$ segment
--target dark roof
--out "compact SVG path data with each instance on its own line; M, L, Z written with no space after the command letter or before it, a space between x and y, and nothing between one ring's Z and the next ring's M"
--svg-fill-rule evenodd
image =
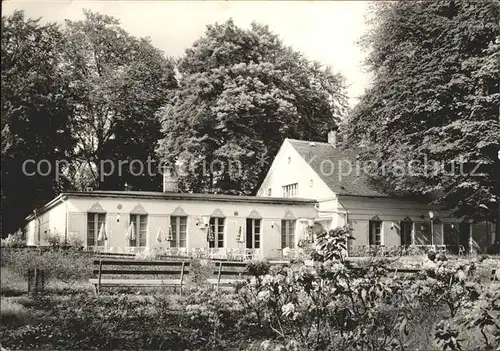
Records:
M338 195L377 197L390 197L379 189L363 171L362 163L358 162L356 150L345 150L334 147L328 143L305 141L301 140L287 139L290 143L332 191ZM348 172L351 166L353 171Z
M77 197L96 198L122 198L145 199L168 200L210 201L221 202L241 202L267 204L296 205L312 205L316 203L316 200L297 198L263 197L249 196L214 194L190 193L173 193L138 191L94 191L78 192L63 192L40 209L36 210L38 214L43 213L63 201L67 198ZM35 214L31 214L24 220L30 220Z

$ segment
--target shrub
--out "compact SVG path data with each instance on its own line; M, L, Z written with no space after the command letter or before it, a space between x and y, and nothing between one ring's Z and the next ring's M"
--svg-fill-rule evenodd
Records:
M332 230L320 232L317 236L317 242L315 248L311 253L311 258L315 261L323 262L329 260L344 260L347 254L347 243L349 239L355 239L350 234L351 230L347 227L338 227Z
M296 264L289 267L275 266L269 268L267 262L254 262L248 267L259 279L256 285L242 284L235 293L204 288L190 290L174 301L165 293L153 296L125 295L100 296L77 294L68 299L64 297L56 299L43 296L34 299L10 299L11 303L38 308L45 314L44 323L21 326L14 332L1 335L5 341L4 346L11 348L34 349L243 349L249 344L270 350L276 348L294 350L396 350L421 349L455 349L461 348L495 349L500 343L500 292L477 284L477 262L465 260L431 263L420 275L390 277L385 268L391 261L373 258L355 267L340 260L318 262L312 267Z
M8 325L13 326L25 324L32 318L32 316L28 309L20 303L11 298L2 298L0 302L1 303L0 316L1 316L0 321L2 325Z
M28 276L28 271L36 268L44 270L45 280L55 279L68 285L68 289L78 281L83 280L89 280L92 269L92 257L82 252L75 250L52 249L44 251L21 249L10 249L3 253L4 265L11 269L16 273L25 278Z
M189 271L190 271L189 276L191 282L197 286L201 287L208 285L207 280L212 276L215 269L215 262L205 259L196 258L191 260Z
M240 301L248 310L253 312L256 320L263 329L267 328L274 331L278 337L286 343L292 340L307 349L378 349L382 349L394 342L398 342L403 336L407 319L405 314L410 307L403 297L398 283L386 278L384 270L371 266L361 270L353 270L344 264L328 261L317 265L313 268L298 265L274 270L263 277L261 285L241 287L239 291Z
M17 248L22 247L26 247L26 242L25 237L22 231L20 230L13 234L9 234L6 239L1 239L1 247Z
M69 247L78 249L83 247L83 240L78 236L74 234L69 234L65 239L61 234L57 233L50 233L46 235L46 239L50 246L54 248L59 248L63 247L67 248Z
M256 278L259 278L269 273L270 269L270 265L268 261L266 260L254 260L250 262L249 262L247 266L246 271L248 274Z
M183 310L187 319L184 323L186 326L199 331L198 340L204 343L202 349L211 348L218 348L227 346L226 338L229 331L241 323L240 318L243 311L238 302L237 298L234 294L215 290L211 288L203 288L190 292L182 304ZM237 335L241 333L241 327L234 331ZM193 345L199 347L200 345Z

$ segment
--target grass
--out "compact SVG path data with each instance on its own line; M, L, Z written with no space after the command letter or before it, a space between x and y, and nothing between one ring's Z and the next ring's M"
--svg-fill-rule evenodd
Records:
M7 267L1 267L0 274L0 292L2 296L18 296L27 293L27 280L12 270Z
M24 305L31 305L27 298L18 299L14 298L2 298L0 302L1 306L0 313L0 321L3 326L9 326L13 327L23 325L28 323L33 317L31 311Z
M0 293L1 297L1 320L3 336L29 329L35 324L37 320L47 328L54 328L49 320L59 317L53 316L53 310L61 304L71 304L73 300L83 293L84 301L93 297L93 287L88 281L88 276L73 275L81 278L73 282L67 283L53 277L47 280L45 286L44 300L32 299L26 296L27 290L27 279L8 266L1 269ZM164 287L142 289L138 288L122 288L104 289L102 295L95 301L97 305L110 299L115 295L124 293L133 299L144 300L150 300L153 295L167 296L169 308L168 314L172 321L168 323L166 329L170 332L178 329L177 317L183 318L185 301L189 301L191 294L190 290L196 291L205 284L206 278L214 277L215 266L213 262L197 261L190 266L189 275L185 277L186 281L184 297L172 293L172 289ZM435 322L446 316L448 310L444 308L424 308L415 312L414 319L409 322L411 349L418 349L422 350L434 347L432 334ZM481 337L479 329L463 330L461 336L464 340L461 346L466 349L471 349L481 344ZM478 265L478 275L484 283L489 280L492 262L488 261ZM260 345L262 341L257 336L256 340L239 340L247 345L240 349L253 350L261 349ZM418 257L411 260L402 259L393 263L402 266L413 263L417 264L424 260ZM17 336L16 342L24 340L22 336ZM183 335L187 340L192 337L187 334ZM110 313L116 313L110 306ZM132 278L141 278L141 274ZM148 279L153 276L143 276ZM35 301L46 301L41 303ZM107 308L102 310L108 312Z

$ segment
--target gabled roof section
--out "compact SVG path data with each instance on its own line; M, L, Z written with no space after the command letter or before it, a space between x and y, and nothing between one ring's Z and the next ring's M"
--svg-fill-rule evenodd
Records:
M304 141L302 140L286 139L318 175L324 182L337 196L342 195L358 196L377 197L391 197L377 188L377 187L363 171L362 163L359 171L356 169L358 153L354 150L344 150L334 147L328 143ZM349 163L352 167L352 171L349 173Z

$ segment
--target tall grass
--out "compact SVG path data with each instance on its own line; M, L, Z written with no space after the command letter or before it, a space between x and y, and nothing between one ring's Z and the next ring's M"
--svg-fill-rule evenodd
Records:
M27 324L32 318L32 315L28 308L24 307L22 303L29 304L26 299L18 301L13 298L2 298L0 302L1 303L0 314L0 320L2 325L7 326L15 326Z

